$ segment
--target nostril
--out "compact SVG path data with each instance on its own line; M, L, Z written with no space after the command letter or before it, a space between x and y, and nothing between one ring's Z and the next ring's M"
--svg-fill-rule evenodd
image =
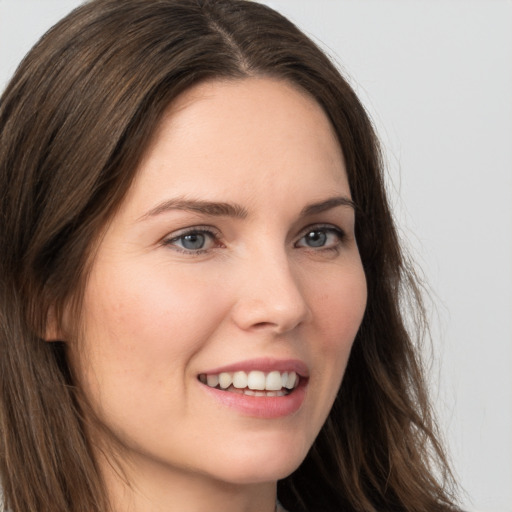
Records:
M251 327L254 329L265 329L270 327L274 327L272 326L276 325L270 322L260 322L255 324Z

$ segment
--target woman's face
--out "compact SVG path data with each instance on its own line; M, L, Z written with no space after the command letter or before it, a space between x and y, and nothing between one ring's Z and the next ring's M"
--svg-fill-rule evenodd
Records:
M366 283L354 235L354 216L342 153L326 116L312 99L282 81L254 78L236 81L204 83L184 93L167 111L140 166L136 180L101 241L86 288L83 314L84 332L80 345L70 348L83 388L99 416L123 443L137 471L193 476L237 484L269 482L288 475L301 463L325 420L337 393L365 307Z

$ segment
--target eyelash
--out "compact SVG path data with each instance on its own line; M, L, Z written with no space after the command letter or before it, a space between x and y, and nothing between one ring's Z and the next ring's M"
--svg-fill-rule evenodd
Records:
M343 230L332 225L315 224L307 227L302 231L294 247L298 248L303 247L315 252L324 251L333 251L338 252L341 244L347 236ZM213 249L211 248L193 250L178 246L176 243L188 236L197 235L204 235L212 241L217 247L222 245L220 233L207 226L198 226L186 230L169 238L163 240L163 245L171 247L178 252L192 256L198 256L208 252ZM336 236L338 240L334 245L329 247L321 246L317 248L308 246L296 245L309 234L315 232L321 232L327 235L331 234Z
M336 236L337 240L335 244L331 246L323 246L318 248L310 247L305 246L306 248L316 252L321 251L333 251L338 252L341 244L345 241L346 237L346 233L340 228L327 224L317 224L306 227L302 232L298 240L294 245L296 247L300 240L304 239L308 234L316 232L322 232L327 235L331 234Z
M192 250L177 246L175 242L182 240L187 236L196 235L205 235L216 244L221 245L221 241L220 233L207 226L197 226L186 230L169 238L164 240L163 245L172 247L175 250L181 253L193 256L198 256L206 253L212 248L204 249Z

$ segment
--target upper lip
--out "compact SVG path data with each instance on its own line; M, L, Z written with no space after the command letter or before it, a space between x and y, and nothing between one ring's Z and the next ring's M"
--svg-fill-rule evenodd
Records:
M219 374L225 372L229 372L244 371L249 372L254 370L258 370L267 373L273 371L288 372L293 371L302 377L309 377L309 371L307 366L303 361L296 359L284 359L262 358L256 358L254 359L246 360L210 369L201 373L206 375L211 374Z

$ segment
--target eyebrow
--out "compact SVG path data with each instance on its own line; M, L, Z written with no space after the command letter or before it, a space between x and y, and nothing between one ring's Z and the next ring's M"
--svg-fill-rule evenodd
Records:
M311 216L334 208L340 206L344 206L352 208L354 211L356 208L355 204L349 197L343 196L335 196L323 201L316 203L311 204L303 208L301 212L301 217Z
M190 211L210 216L225 216L243 219L247 217L248 213L246 209L239 205L225 202L216 202L201 200L190 200L181 198L177 198L164 201L153 208L139 218L139 220L144 220L148 218L153 217L165 212L176 210Z
M177 210L193 212L209 216L223 216L244 219L248 217L248 211L240 205L226 202L219 202L200 200L193 200L181 198L165 200L141 216L138 220L142 221L169 211ZM355 204L351 199L345 196L335 196L320 202L309 204L301 210L300 217L305 217L321 213L339 206L346 206L355 209Z

